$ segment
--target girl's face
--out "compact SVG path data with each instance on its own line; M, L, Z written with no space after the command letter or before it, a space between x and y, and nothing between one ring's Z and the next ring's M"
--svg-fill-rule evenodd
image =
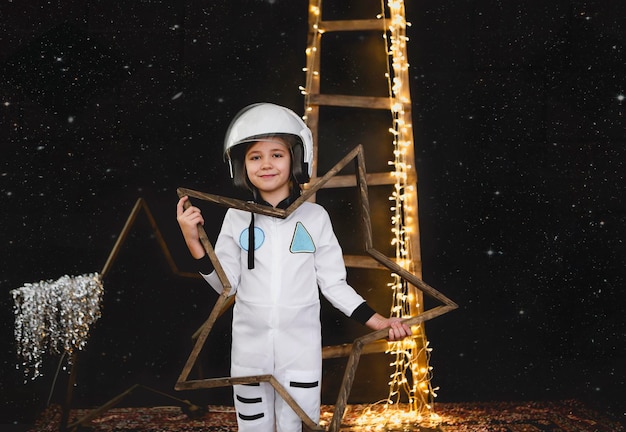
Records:
M266 141L262 140L254 143L247 149L245 157L245 167L248 178L252 184L257 188L262 198L269 203L275 206L281 201L289 196L290 190L289 184L291 176L291 154L287 145L282 140L276 139Z

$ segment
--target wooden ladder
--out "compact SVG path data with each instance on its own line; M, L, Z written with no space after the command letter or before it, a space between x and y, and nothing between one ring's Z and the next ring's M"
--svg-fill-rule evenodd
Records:
M411 127L411 101L409 87L408 69L387 64L388 70L380 70L381 80L389 80L389 96L326 94L321 91L322 64L321 59L322 38L326 35L338 32L361 32L370 37L376 34L390 38L391 20L385 16L391 10L381 11L381 18L375 19L323 20L321 0L310 0L308 20L309 28L306 67L306 86L300 88L305 96L305 120L312 132L314 144L314 158L311 185L318 181L318 156L325 151L324 144L319 141L320 131L325 126L320 123L320 111L326 107L341 107L355 110L356 115L364 109L382 110L390 113L390 132L396 125L392 122L399 122L403 133L404 164L403 173L405 185L414 185L404 192L402 218L412 221L413 228L406 236L406 241L411 250L411 262L400 264L421 279L421 261L417 198L417 177L415 166L413 133ZM423 322L417 331L415 340L417 344L413 360L419 367L420 373L412 377L422 391L413 395L412 399L416 409L423 413L430 410L430 395L424 389L430 389L427 343ZM368 186L388 186L391 194L398 183L393 164L391 171L368 173L366 177ZM365 255L344 255L346 267L389 270L370 257ZM356 187L356 175L336 175L321 188L343 188ZM407 287L411 292L410 316L423 312L423 294L412 284ZM340 357L348 354L346 347L324 347L324 358ZM388 343L379 343L367 348L364 352L385 352ZM371 206L381 205L389 207L389 199L383 203L372 202ZM390 155L395 141L391 138L384 145L391 147ZM391 89L398 81L403 81L406 85ZM395 53L406 56L406 46L397 49L404 49L404 53ZM389 40L381 44L389 48ZM389 63L390 52L386 52L387 58ZM400 261L397 256L391 260Z

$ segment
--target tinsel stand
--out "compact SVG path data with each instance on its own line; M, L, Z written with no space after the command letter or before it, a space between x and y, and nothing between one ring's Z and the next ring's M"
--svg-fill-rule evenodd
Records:
M130 213L101 272L72 276L65 275L56 280L48 280L27 284L11 291L15 305L15 336L18 356L27 379L33 380L40 376L44 355L61 355L61 362L65 359L70 371L60 425L61 430L66 430L73 396L73 388L76 381L76 364L78 360L78 352L84 349L88 340L90 328L101 317L101 305L104 293L103 281L112 266L140 211L144 211L165 257L172 271L179 276L199 278L197 274L179 271L175 264L153 216L145 201L139 197Z

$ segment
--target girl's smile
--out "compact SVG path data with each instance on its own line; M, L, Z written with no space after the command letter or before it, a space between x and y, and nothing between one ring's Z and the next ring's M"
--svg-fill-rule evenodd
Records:
M290 188L289 184L291 176L291 152L287 145L281 140L276 137L271 140L263 140L253 143L246 152L245 159L245 167L248 178L252 184L257 188L262 198L275 207L281 201L289 196Z

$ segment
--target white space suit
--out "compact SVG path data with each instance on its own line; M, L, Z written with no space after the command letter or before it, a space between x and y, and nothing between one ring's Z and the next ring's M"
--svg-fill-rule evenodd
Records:
M285 219L255 214L255 244L254 269L248 270L248 233L251 216L249 212L233 209L228 210L215 246L215 250L232 286L231 294L237 295L233 315L231 376L271 374L282 384L313 421L319 423L321 371L321 331L319 290L338 309L348 316L365 301L346 281L346 272L341 249L335 236L327 211L319 205L306 202ZM273 389L268 382L258 385L234 385L234 396L240 431L268 431L292 432L301 430L301 420ZM219 293L223 290L215 272L204 277Z

